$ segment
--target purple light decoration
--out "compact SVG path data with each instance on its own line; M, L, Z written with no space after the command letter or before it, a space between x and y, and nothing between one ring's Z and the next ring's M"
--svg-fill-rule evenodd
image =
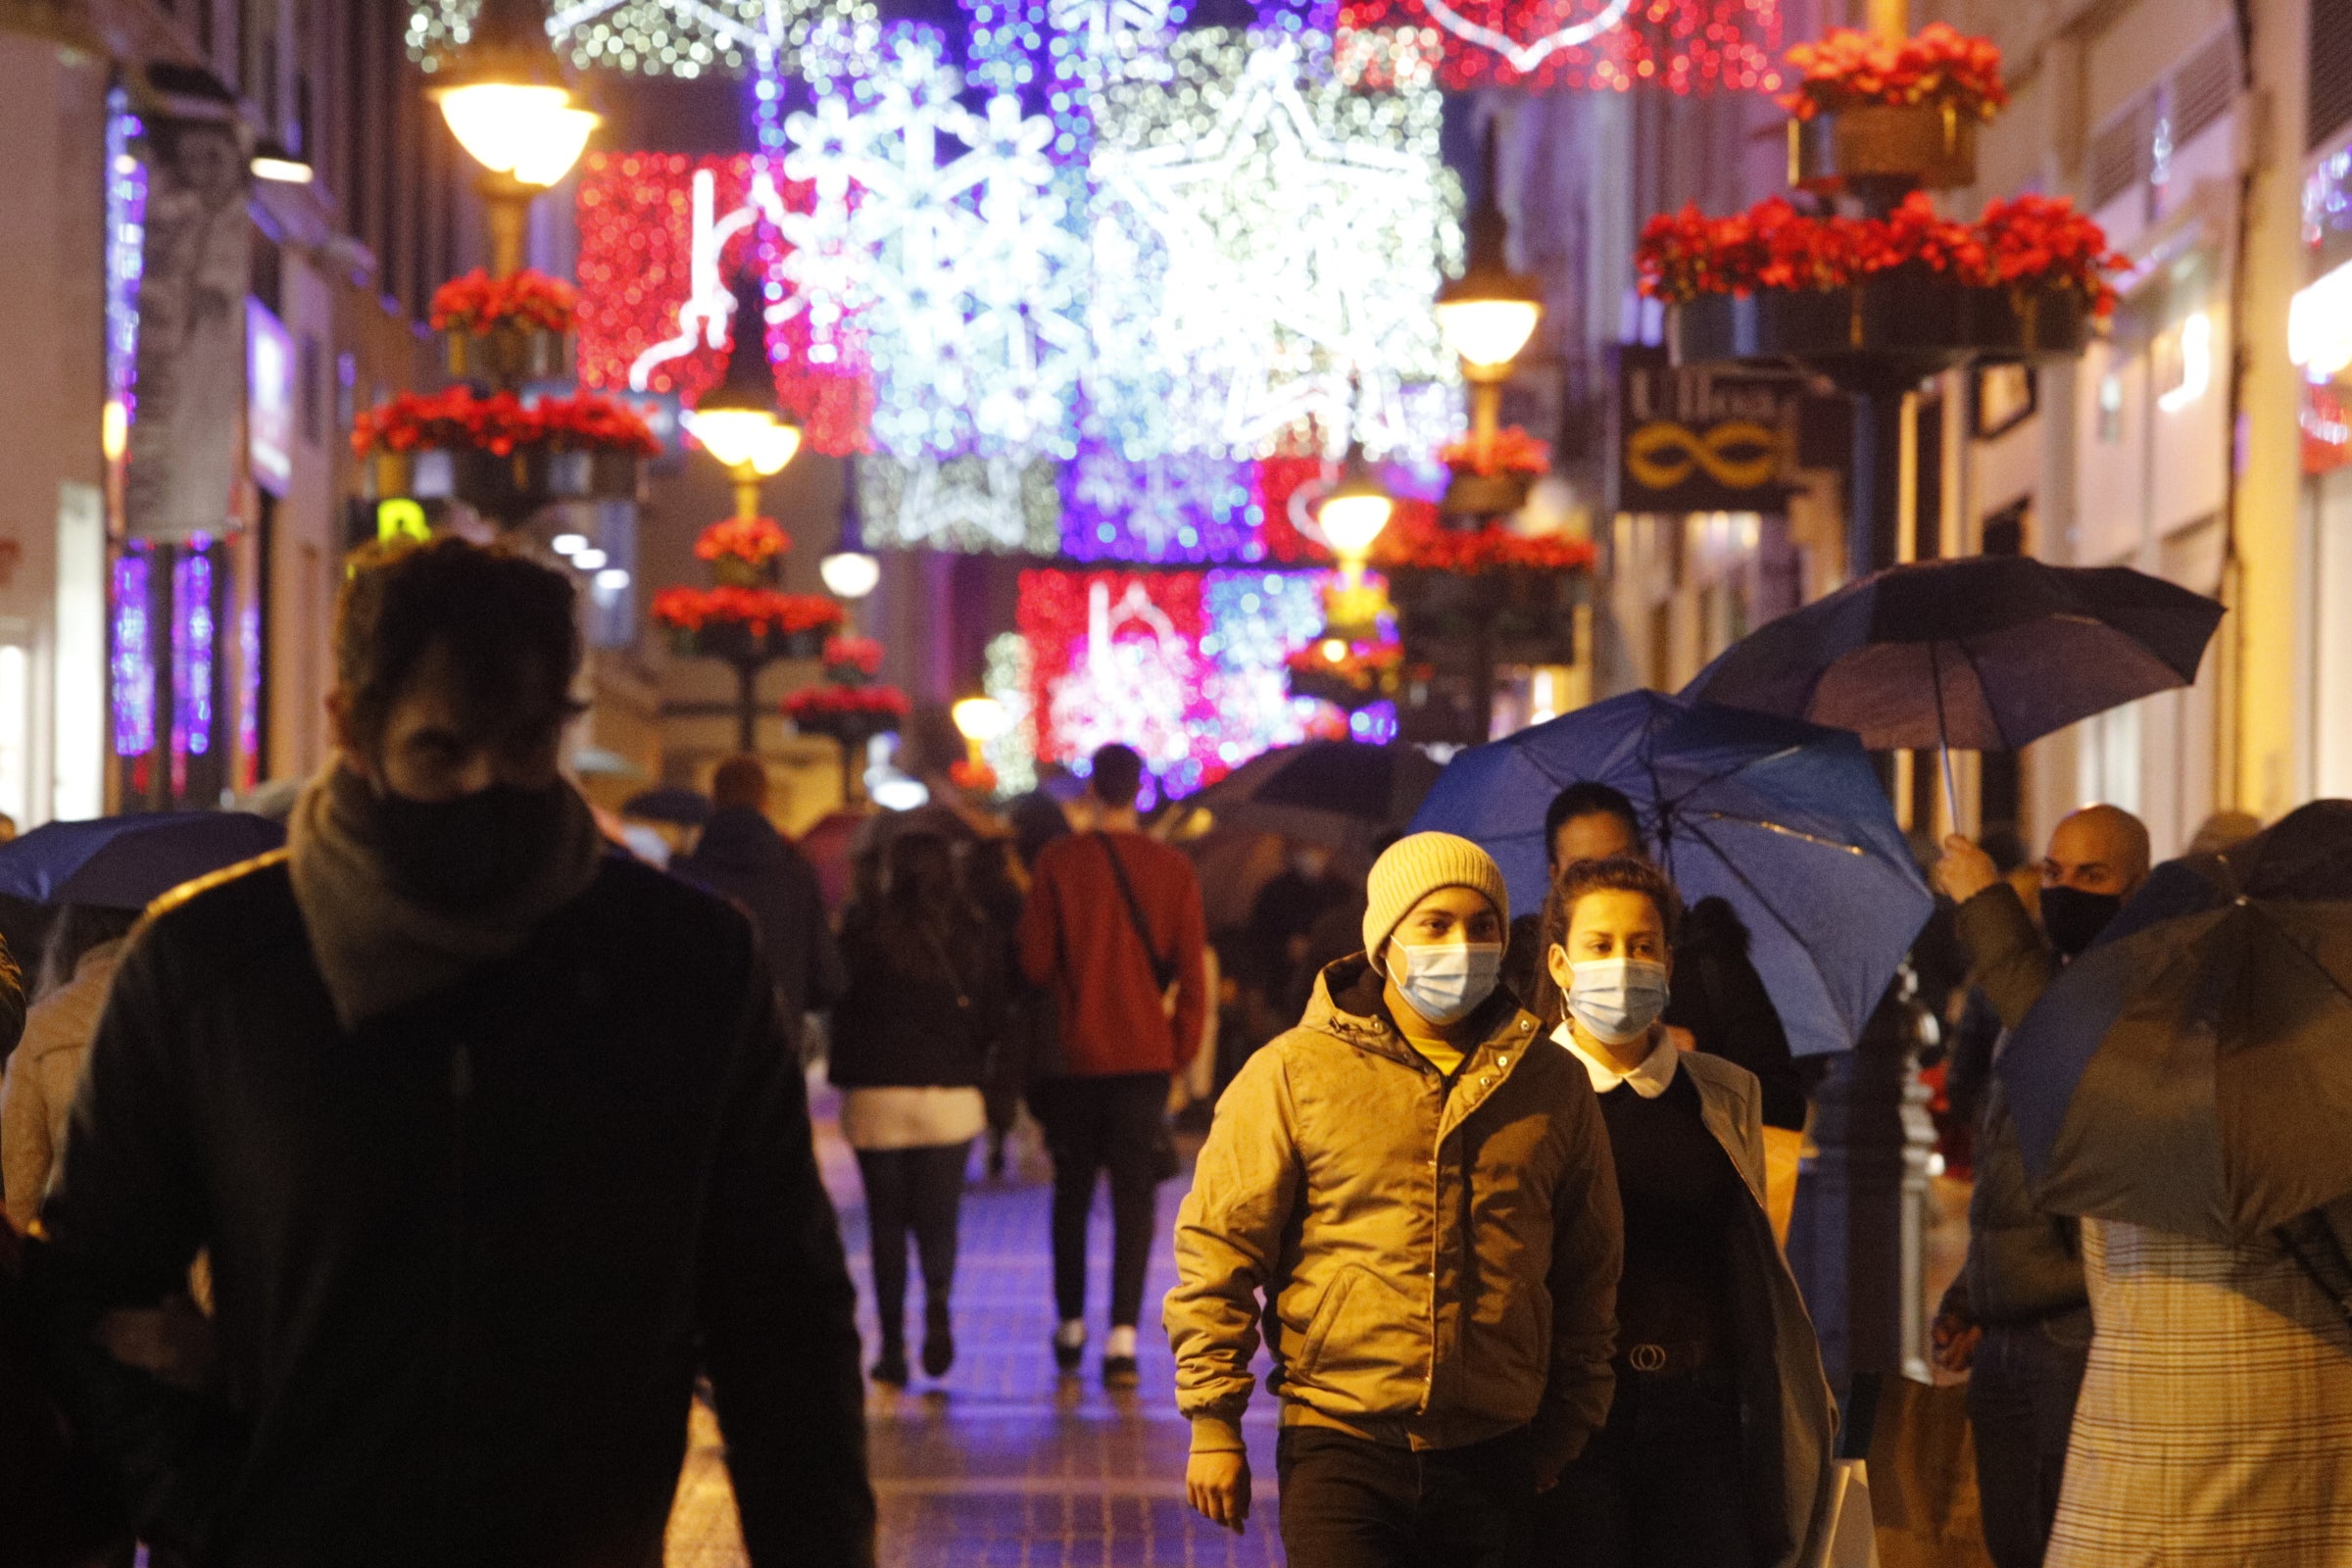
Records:
M259 784L262 768L259 746L264 653L258 603L249 602L242 607L238 618L240 661L238 737L242 787L250 789Z
M1103 446L1088 444L1063 472L1062 553L1076 560L1152 563L1253 563L1265 559L1262 507L1254 465L1211 456L1186 455L1132 462Z
M148 755L155 747L155 665L150 617L151 560L145 543L132 543L115 563L112 574L113 650L111 655L113 745L117 757L133 758Z
M137 116L129 112L127 94L118 88L110 94L106 137L107 162L105 271L108 391L123 407L125 423L135 415L135 380L139 289L143 268L143 224L148 186L146 168L131 148L145 128Z
M173 622L172 632L172 654L174 696L172 729L172 785L174 794L185 794L187 760L209 754L214 740L215 610L213 601L214 569L209 539L199 534L182 550L172 566Z
M1398 736L1398 716L1394 702L1383 701L1348 713L1349 739L1369 744L1383 745L1395 742Z

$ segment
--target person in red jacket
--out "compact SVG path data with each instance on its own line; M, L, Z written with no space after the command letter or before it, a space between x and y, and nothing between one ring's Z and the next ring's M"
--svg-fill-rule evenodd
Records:
M1105 1387L1132 1388L1136 1381L1136 1329L1155 1217L1156 1165L1171 1074L1183 1071L1200 1045L1207 1003L1204 964L1205 925L1199 883L1187 858L1140 833L1135 804L1144 774L1140 754L1114 743L1094 755L1090 787L1097 809L1097 830L1057 840L1039 855L1019 929L1020 961L1031 984L1055 988L1061 1059L1030 1089L1030 1103L1044 1130L1055 1176L1052 1229L1058 1326L1053 1348L1063 1372L1076 1372L1084 1352L1087 1225L1099 1175L1108 1171L1114 1232L1110 1330L1102 1365Z

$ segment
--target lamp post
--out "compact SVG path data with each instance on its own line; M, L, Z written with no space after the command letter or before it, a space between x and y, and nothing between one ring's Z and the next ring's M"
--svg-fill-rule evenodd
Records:
M988 744L1003 737L1011 728L1011 717L1001 703L991 697L979 696L959 700L951 707L951 718L966 744L968 763L976 773L987 766L985 749Z
M735 281L731 344L722 381L680 418L688 431L730 472L735 484L735 515L746 521L759 515L759 481L785 468L802 445L802 428L785 420L777 410L773 372L766 351L764 295L759 281L747 271Z
M539 192L561 180L575 163L600 118L576 103L548 41L540 0L484 0L466 48L440 71L440 79L429 91L461 145L485 171L479 187L487 204L494 275L505 276L521 269L528 208Z
M847 477L836 548L819 560L819 576L827 591L851 609L851 620L855 624L855 606L873 593L880 580L880 563L864 549L856 475L853 470Z
M1496 201L1496 146L1494 126L1490 122L1483 146L1483 180L1479 203L1468 222L1466 267L1461 277L1446 281L1439 291L1435 312L1444 341L1459 358L1472 394L1472 430L1481 469L1487 467L1498 428L1502 387L1517 357L1531 337L1544 312L1540 281L1510 270L1507 260L1508 223Z

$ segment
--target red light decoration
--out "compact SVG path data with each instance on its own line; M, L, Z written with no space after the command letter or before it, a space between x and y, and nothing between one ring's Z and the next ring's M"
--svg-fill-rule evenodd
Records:
M583 386L627 389L632 366L655 347L681 336L680 313L695 287L696 175L708 172L713 184L710 212L722 219L744 207L753 192L754 159L751 155L697 158L680 154L592 153L583 158L578 177L579 295L576 323L578 376ZM856 366L818 367L810 363L806 322L798 317L769 329L780 408L803 424L810 448L834 456L865 451L874 399L870 377ZM644 389L677 394L690 409L723 374L726 352L698 332L687 351L651 366ZM758 247L761 274L772 278L786 246L765 223L741 226L718 243L715 271L720 280L736 276ZM814 195L806 182L783 182L778 193L788 211L808 212Z
M1199 644L1204 628L1200 573L1148 573L1039 569L1021 573L1016 626L1032 650L1031 698L1039 725L1039 762L1079 762L1103 744L1118 741L1138 749L1165 793L1186 794L1231 767L1214 753L1216 718L1204 679Z
M1341 0L1339 27L1343 48L1352 32L1394 28L1417 28L1440 43L1439 82L1458 91L1490 85L1612 90L1662 84L1679 94L1780 90L1788 73L1778 61L1782 29L1782 0Z

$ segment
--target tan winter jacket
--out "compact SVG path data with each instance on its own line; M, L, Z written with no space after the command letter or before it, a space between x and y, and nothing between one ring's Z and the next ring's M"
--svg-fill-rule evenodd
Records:
M116 970L128 944L125 938L94 946L79 960L70 981L33 1005L0 1090L0 1198L12 1222L24 1232L37 1215L59 1152L63 1148L69 1112Z
M1612 1389L1615 1292L1622 1261L1622 1219L1605 1129L1586 1071L1503 993L1483 1012L1484 1036L1450 1085L1396 1033L1380 1002L1380 983L1360 955L1326 968L1302 1021L1254 1054L1224 1095L1176 1225L1179 1282L1164 1303L1182 1411L1193 1421L1195 1451L1241 1449L1238 1422L1251 1393L1261 1308L1284 1424L1332 1426L1397 1446L1458 1448L1532 1423L1537 1475L1556 1474L1604 1421Z

